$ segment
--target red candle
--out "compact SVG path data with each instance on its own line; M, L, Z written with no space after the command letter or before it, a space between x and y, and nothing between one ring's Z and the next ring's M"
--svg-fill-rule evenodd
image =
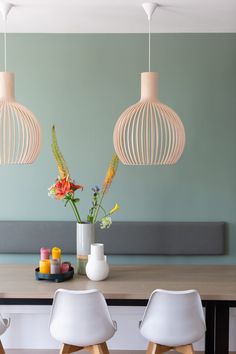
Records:
M61 265L61 272L64 273L68 272L70 267L70 263L68 262L63 262Z

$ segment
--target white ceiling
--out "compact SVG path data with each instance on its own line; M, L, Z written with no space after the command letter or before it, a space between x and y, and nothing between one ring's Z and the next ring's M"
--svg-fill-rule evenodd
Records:
M8 32L39 33L147 33L147 19L141 4L145 1L139 0L13 0L11 1L15 6L10 12L8 16ZM236 32L236 0L156 0L160 5L153 16L152 25L152 32L163 33L200 32ZM3 32L3 20L0 18L0 31Z

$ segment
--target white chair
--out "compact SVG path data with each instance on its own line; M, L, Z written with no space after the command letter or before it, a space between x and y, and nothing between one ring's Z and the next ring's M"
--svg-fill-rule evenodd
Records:
M116 330L116 323L112 321L108 309L104 296L97 290L76 291L60 289L56 291L53 302L50 321L50 330L52 337L53 337L63 343L59 354L68 354L83 349L91 352L94 354L107 354L109 353L106 342L109 339L113 336Z
M10 324L10 319L4 318L3 319L0 313L0 336L4 333L9 326ZM0 354L5 354L5 352L1 342L1 339L0 341Z
M196 290L178 291L171 291L156 289L151 295L142 320L140 323L140 332L149 342L147 352L147 354L161 354L173 349L180 353L187 354L194 354L192 343L203 337L206 329L204 315L199 294Z

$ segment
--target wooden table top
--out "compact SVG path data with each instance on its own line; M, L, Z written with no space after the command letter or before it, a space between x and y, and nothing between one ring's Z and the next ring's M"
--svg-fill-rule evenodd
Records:
M59 288L77 290L81 290L97 288L104 294L107 299L148 299L153 290L159 288L173 290L197 289L203 300L236 300L236 265L114 265L110 267L110 274L108 279L98 282L89 281L86 276L81 276L75 275L73 279L62 283L55 283L42 280L37 282L34 272L35 266L31 265L15 265L0 264L0 298L13 299L52 299L55 291Z

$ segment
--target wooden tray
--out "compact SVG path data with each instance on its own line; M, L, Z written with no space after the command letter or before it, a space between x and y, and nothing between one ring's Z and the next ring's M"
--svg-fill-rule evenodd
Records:
M39 267L35 269L35 276L37 280L47 280L57 282L62 282L70 279L73 278L74 274L74 268L72 267L70 267L68 272L64 273L56 274L44 274L39 272Z

